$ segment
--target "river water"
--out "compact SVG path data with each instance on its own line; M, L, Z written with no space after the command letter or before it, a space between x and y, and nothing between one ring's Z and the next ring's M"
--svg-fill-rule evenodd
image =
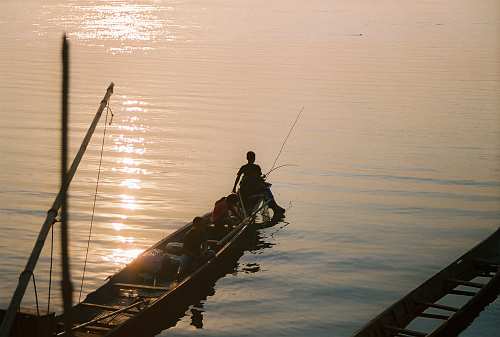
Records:
M270 177L277 200L288 208L285 222L259 231L260 244L240 258L238 265L216 283L211 293L159 336L349 336L371 318L494 231L499 226L500 206L500 39L500 4L497 0L376 1L240 1L65 1L3 0L0 5L0 252L0 306L6 307L45 215L58 189L59 150L60 40L65 31L71 44L71 145L74 154L110 81L116 84L110 107L115 115L107 131L83 296L149 246L198 215L209 210L216 199L229 192L247 150L253 149L263 170L269 169L299 109L305 109L277 164L293 164L275 171ZM71 261L77 300L86 247L104 125L102 120L71 187ZM490 305L462 336L493 336L500 327L500 302ZM41 306L47 308L50 246L50 235L35 273ZM31 284L22 306L34 307L34 294ZM55 262L59 264L58 253L59 226L55 226ZM59 291L52 298L53 309L60 308ZM56 265L54 279L59 282L59 269Z

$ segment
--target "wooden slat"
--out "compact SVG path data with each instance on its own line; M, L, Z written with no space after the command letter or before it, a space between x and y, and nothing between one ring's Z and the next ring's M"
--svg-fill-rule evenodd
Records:
M138 284L117 283L116 283L111 284L116 287L134 289L153 290L167 291L171 289L166 287L150 286Z
M84 330L86 329L96 331L106 332L111 330L114 328L111 326L107 326L104 324L100 324L97 322L96 321L96 325L90 325L92 324L87 325L83 328L80 330ZM60 328L64 328L64 323L62 322L58 322L57 325Z
M101 316L93 319L84 323L71 327L71 331L73 331L84 328L107 318L126 311L132 308L140 305L147 302L144 300L140 300L128 306L123 308ZM68 335L69 332L65 331L56 334L56 336L63 336Z
M480 289L484 287L485 285L485 284L474 282L466 281L455 279L449 279L448 281L451 283L458 285L462 285L470 287L472 287Z
M460 295L467 296L472 296L472 297L476 295L476 293L475 292L459 290L450 290L449 289L448 294Z
M500 267L499 265L495 264L479 262L479 263L476 264L476 268L485 272L491 273L489 272L496 273L499 271Z
M425 318L437 319L446 320L450 317L448 316L439 314L421 313L420 312L419 316Z
M456 312L460 309L458 308L457 308L445 305L434 303L418 302L418 304L424 305L431 308L435 308L449 311Z
M417 331L406 329L404 329L392 326L385 326L383 327L394 332L396 332L400 334L417 337L424 337L428 334Z
M99 326L89 325L84 328L86 329L94 331L108 332L109 331L113 329L111 328L103 327Z
M478 271L477 276L484 277L492 278L495 275L490 273L490 272L479 272Z
M110 311L114 311L122 309L124 307L118 307L105 305L92 303L86 302L81 302L80 305L81 305L92 308L101 309ZM137 313L137 311L129 310L125 312L132 313Z

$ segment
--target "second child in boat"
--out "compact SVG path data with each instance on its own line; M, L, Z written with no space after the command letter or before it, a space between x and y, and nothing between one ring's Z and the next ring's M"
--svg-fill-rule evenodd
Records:
M206 228L208 224L202 217L195 217L192 223L192 227L186 234L183 241L182 254L178 272L178 279L188 272L198 260L206 257L209 253L207 235Z
M211 221L215 225L217 229L223 229L224 225L232 226L237 224L242 218L238 206L238 197L234 192L226 197L224 197L216 201L215 205L210 217Z

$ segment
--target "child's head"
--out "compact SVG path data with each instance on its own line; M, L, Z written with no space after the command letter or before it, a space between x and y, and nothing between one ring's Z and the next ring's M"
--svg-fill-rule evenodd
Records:
M255 153L252 151L248 151L246 155L246 157L249 163L254 163L255 161Z
M204 224L203 218L202 218L198 216L194 218L192 223L194 228L201 228Z
M232 193L226 197L226 199L227 203L231 206L235 206L238 202L238 196L234 193Z

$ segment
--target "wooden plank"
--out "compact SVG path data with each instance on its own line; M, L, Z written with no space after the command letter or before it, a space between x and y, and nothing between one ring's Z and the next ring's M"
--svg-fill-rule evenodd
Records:
M483 271L479 272L478 271L477 276L491 278L495 275L493 274L492 274L489 272L481 272Z
M134 289L151 290L168 291L171 289L166 287L150 286L138 284L117 283L116 283L111 284L116 287Z
M476 268L484 272L491 273L495 273L499 272L500 268L500 265L491 263L480 262L476 261Z
M420 312L419 316L424 318L439 319L444 320L448 320L449 316L439 314L421 313Z
M111 328L105 327L92 325L88 325L84 328L92 331L107 332L113 329Z
M466 296L470 296L472 297L476 295L476 293L475 292L459 290L455 290L453 289L448 291L448 294L459 295Z
M485 285L485 284L474 282L466 281L455 279L449 279L448 281L451 283L458 285L462 285L466 286L480 289L484 287Z
M74 331L73 334L74 337L102 337L103 335L103 334L98 332L84 331L85 332Z
M92 303L86 302L81 302L80 305L92 308L100 309L110 311L116 311L121 309L124 307L118 307L105 305ZM127 313L137 313L137 311L129 310L128 309Z
M70 331L73 331L84 328L88 326L103 320L107 318L126 311L141 304L146 303L146 301L145 300L141 300L121 309L117 310L105 315L96 318L81 324L72 327ZM64 336L68 334L67 330L61 332L55 335L58 336Z
M434 303L419 302L418 304L424 305L431 308L435 308L450 311L455 312L459 311L459 308L457 308L445 305Z
M488 304L495 300L500 292L500 273L498 273L481 289L480 289L476 295L468 300L460 309L460 310L453 315L443 324L430 334L429 337L439 337L458 336L474 319L484 308ZM492 247L495 253L498 245L496 247Z
M384 328L397 333L406 335L410 336L419 337L424 337L428 334L417 331L406 329L404 329L392 326L384 326Z

